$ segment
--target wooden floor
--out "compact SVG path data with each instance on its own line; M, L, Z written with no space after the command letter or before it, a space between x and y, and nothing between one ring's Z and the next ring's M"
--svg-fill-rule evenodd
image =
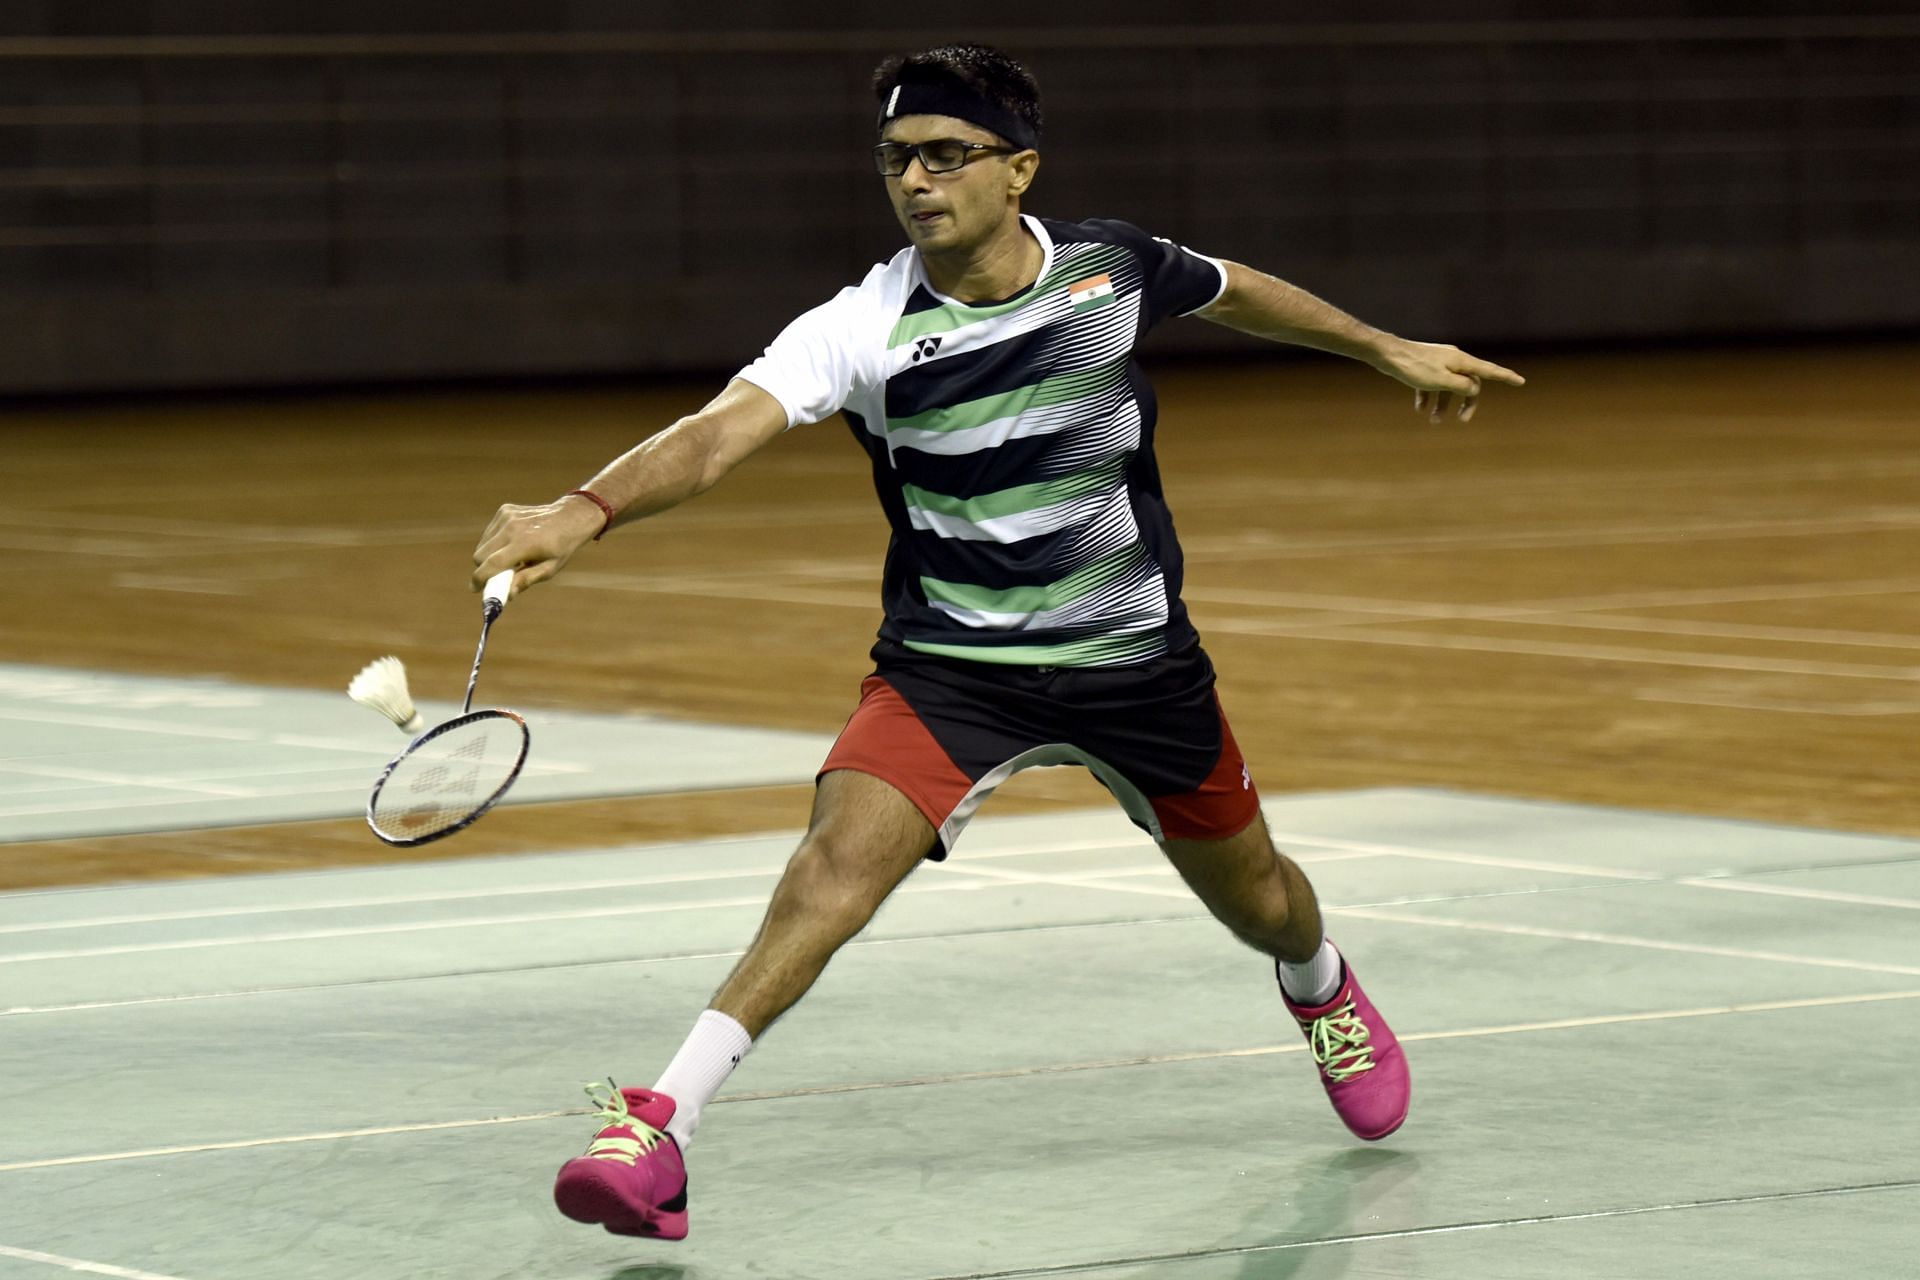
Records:
M1873 346L1506 358L1531 378L1525 391L1491 393L1473 424L1428 425L1392 383L1333 359L1160 369L1160 458L1188 557L1188 603L1222 674L1222 696L1263 791L1419 785L1886 832L1920 833L1913 736L1920 704L1920 432L1910 386L1920 347ZM429 695L458 696L470 657L478 607L466 590L472 542L498 502L541 500L578 483L637 438L703 401L710 384L631 390L480 392L40 407L7 413L0 483L0 546L7 548L0 660L337 688L371 656L397 652ZM523 598L495 632L484 689L504 705L636 710L833 733L850 712L878 616L876 579L887 536L861 454L837 420L783 437L702 500L587 549L560 580ZM355 823L0 845L0 887L392 859ZM510 809L431 851L449 856L800 826L807 787ZM1090 781L1056 772L1017 779L990 812L1104 802Z

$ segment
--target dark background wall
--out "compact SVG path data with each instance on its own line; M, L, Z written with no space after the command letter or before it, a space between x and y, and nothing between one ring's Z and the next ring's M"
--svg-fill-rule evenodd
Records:
M1905 6L1855 5L1850 15L1683 4L1452 4L1444 22L1401 0L1338 23L1291 21L1275 6L1145 4L969 6L966 30L904 29L898 4L834 5L830 21L799 5L387 1L334 3L15 0L0 12L0 392L736 368L793 315L853 279L901 243L864 156L873 128L867 73L882 53L962 36L1001 43L1030 63L1044 88L1049 124L1034 213L1124 217L1197 248L1274 270L1393 330L1470 341L1812 333L1920 325L1920 15ZM1195 350L1240 341L1207 325L1178 325L1162 342Z

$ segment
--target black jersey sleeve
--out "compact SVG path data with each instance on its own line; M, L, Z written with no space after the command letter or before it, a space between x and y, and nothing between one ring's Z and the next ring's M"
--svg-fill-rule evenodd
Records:
M1203 308L1218 298L1226 286L1226 273L1223 263L1160 237L1154 237L1128 222L1098 218L1083 225L1131 251L1140 264L1147 310L1147 323L1150 327L1171 316L1182 316Z

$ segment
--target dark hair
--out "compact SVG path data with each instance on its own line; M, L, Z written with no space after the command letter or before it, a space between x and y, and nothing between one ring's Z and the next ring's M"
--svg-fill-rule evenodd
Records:
M951 84L965 90L1023 123L1036 141L1042 129L1042 115L1038 85L1025 66L999 50L979 44L951 44L916 53L889 57L876 68L871 82L876 99L884 105L902 82ZM1006 130L993 129L999 133L1006 137Z

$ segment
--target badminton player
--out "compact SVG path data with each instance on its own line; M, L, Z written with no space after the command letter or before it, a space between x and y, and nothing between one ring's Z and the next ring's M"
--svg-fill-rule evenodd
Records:
M1259 270L1202 255L1116 220L1056 221L1020 212L1039 170L1042 115L1035 83L1023 67L995 49L960 44L887 61L876 71L877 173L909 244L859 282L794 321L708 405L614 461L581 489L542 505L501 507L477 546L473 585L512 567L517 591L554 576L587 541L699 494L780 433L842 414L866 453L892 534L882 581L885 616L855 711L820 770L811 822L774 892L756 938L650 1088L608 1089L589 1147L559 1170L555 1199L567 1216L621 1233L680 1239L689 1229L685 1152L709 1103L758 1038L810 988L829 961L923 858L944 859L983 800L1019 768L1073 762L1092 770L1222 924L1274 964L1281 1002L1310 1042L1315 1070L1340 1119L1363 1140L1390 1135L1408 1114L1411 1081L1399 1043L1323 929L1314 892L1300 868L1271 845L1251 777L1214 691L1214 672L1181 600L1182 558L1154 459L1155 399L1131 351L1153 325L1183 315L1353 358L1412 388L1417 412L1470 416L1486 382L1523 384L1520 375L1454 348L1393 337Z

